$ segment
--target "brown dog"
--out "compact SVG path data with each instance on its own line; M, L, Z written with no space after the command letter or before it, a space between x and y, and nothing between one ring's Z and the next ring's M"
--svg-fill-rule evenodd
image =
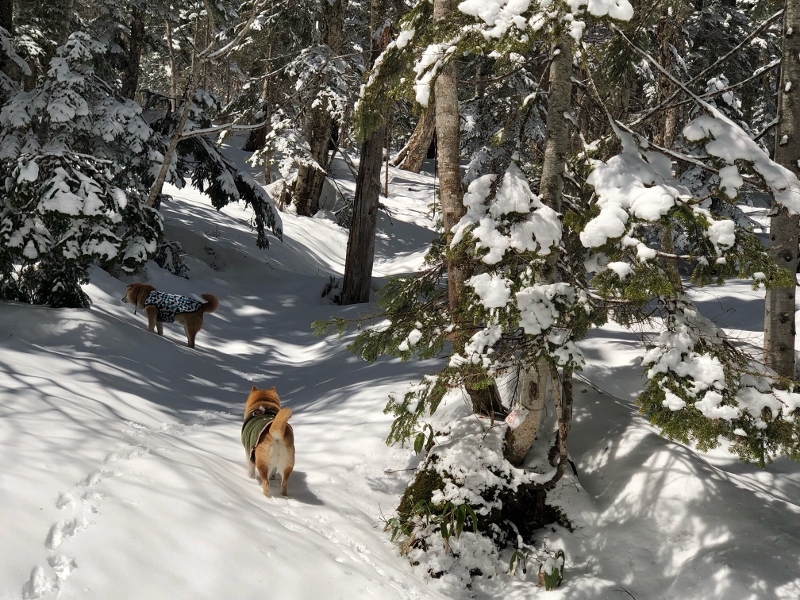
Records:
M247 399L241 437L246 450L249 478L255 478L255 470L257 469L262 481L262 489L265 496L270 497L269 478L277 471L281 471L281 494L286 496L288 479L294 467L295 455L293 429L287 422L292 414L291 408L280 408L280 401L274 386L267 390L260 390L254 385Z
M189 297L159 292L152 286L141 283L135 283L128 286L126 294L122 299L123 302L132 304L138 308L144 309L148 318L148 331L152 333L155 327L159 335L163 335L163 322L171 323L175 321L183 324L189 347L194 349L196 334L202 329L204 313L212 313L218 308L219 302L217 298L210 294L202 294L205 304Z

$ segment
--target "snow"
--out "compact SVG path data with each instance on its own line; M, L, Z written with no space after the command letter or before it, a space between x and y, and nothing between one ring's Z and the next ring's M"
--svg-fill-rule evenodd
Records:
M720 171L720 186L729 197L735 197L743 182L736 165L736 161L743 161L750 164L769 189L777 202L788 209L790 214L800 214L800 182L793 172L773 161L769 157L743 130L715 108L705 103L704 107L708 113L697 117L684 128L683 133L687 140L695 142L703 142L708 153L724 161L728 165Z
M679 198L689 193L673 180L668 158L658 153L640 151L631 135L621 131L617 131L623 146L622 152L607 161L594 161L594 168L586 181L596 189L601 214L589 221L580 236L582 244L588 248L600 247L610 239L621 237L625 233L630 211L634 216L647 221L655 221L669 212Z
M477 241L476 248L489 250L480 260L489 265L499 263L508 249L523 251L537 251L542 255L548 255L561 238L561 223L556 212L542 203L539 197L533 194L521 171L515 164L511 162L493 198L487 203L496 175L484 175L471 182L463 200L467 212L453 228L454 236L450 246L455 247L468 231ZM514 212L528 217L512 224L506 233L498 228L498 217Z
M488 308L501 308L505 307L509 300L511 295L511 281L493 273L482 273L472 277L466 282L468 286L472 287L480 299L482 305Z
M336 307L319 295L330 275L342 276L347 233L330 221L282 214L285 241L272 240L269 251L256 250L247 210L233 204L217 213L197 190L187 186L162 205L168 239L182 241L191 271L187 281L148 263L148 278L158 289L190 295L213 292L222 300L218 312L207 316L195 350L187 349L181 328L166 326L164 338L145 332L143 316L119 301L127 284L96 268L85 290L95 303L89 310L43 308L0 302L0 449L2 462L0 528L0 598L161 599L165 597L312 599L506 599L600 600L626 597L692 600L796 599L800 594L800 469L783 458L763 470L741 463L721 449L706 453L660 438L632 402L642 385L642 340L612 322L593 331L580 345L587 363L575 382L575 414L569 449L579 477L569 471L550 496L573 522L574 533L556 525L540 531L536 548L565 551L564 584L552 593L536 587L537 563L508 576L509 551L487 566L481 540L467 531L458 539L466 568L491 566L497 576L473 580L472 590L457 581L428 579L424 566L412 567L382 530L419 461L411 449L384 445L391 418L382 412L389 393L401 391L442 366L440 361L421 363L382 359L368 366L343 348L353 336L313 338L309 322L335 315L351 319L373 306ZM247 476L239 435L244 401L251 385L275 385L285 405L292 408L298 458L286 498L266 498ZM420 269L427 244L435 237L428 204L433 198L432 176L390 169L390 197L382 200L392 212L391 221L381 212L376 243L375 280ZM690 292L701 311L728 334L758 345L764 294L744 281ZM718 404L719 375L713 362L696 363L693 374L708 386L698 403L711 413L731 410ZM530 327L546 327L555 295L566 291L554 286L549 297L531 298ZM776 400L752 385L741 399L755 410ZM474 460L490 460L486 444L459 447ZM475 335L472 348L479 355L496 332L490 329ZM487 426L469 418L453 426L472 429L476 440ZM463 398L451 392L445 411L464 410ZM351 191L345 167L337 161L333 173ZM496 423L484 440L496 446L500 431ZM501 293L502 282L487 280L489 293Z
M522 35L530 25L535 31L542 27L545 21L549 19L555 21L554 17L557 13L550 13L551 0L540 0L534 3L536 7L528 19L523 15L529 12L532 0L465 0L457 5L459 10L484 22L488 27L481 32L486 39L501 38L514 26ZM571 33L576 40L580 42L585 24L580 21L573 18L586 12L595 17L609 17L616 20L628 21L633 15L633 9L628 0L567 0L572 14L565 15L571 23Z
M38 164L32 160L25 164L20 164L20 169L17 178L17 183L20 183L24 181L32 182L38 180L39 169Z
M395 41L396 47L400 49L405 48L408 42L412 40L415 34L415 29L408 29L406 30L402 30Z

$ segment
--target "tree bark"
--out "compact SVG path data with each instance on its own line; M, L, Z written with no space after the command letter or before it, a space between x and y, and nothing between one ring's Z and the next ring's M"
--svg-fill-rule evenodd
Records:
M266 112L270 107L270 94L271 90L268 74L272 63L273 42L269 40L266 67L266 74L262 86L261 98L260 99L263 116L266 117ZM262 127L252 131L249 136L243 148L246 151L256 151L264 148L266 144L266 140L270 127L268 123ZM265 182L269 184L269 161L265 161Z
M0 26L6 30L10 36L14 36L13 29L13 0L0 0ZM6 71L6 67L7 59L4 54L0 54L0 71Z
M343 305L368 302L371 288L371 277L374 259L375 236L381 186L380 178L383 148L385 144L387 125L387 119L383 118L379 127L362 143L353 210L353 218L349 233L341 299ZM388 45L390 37L390 27L383 21L387 9L385 0L372 0L370 26L372 42L371 62L373 62Z
M543 203L557 211L561 210L562 197L566 159L569 149L569 123L565 115L571 108L573 56L572 51L572 40L567 34L558 40L555 49L556 54L551 65L544 157L540 187L540 193Z
M422 112L414 131L405 147L399 152L394 162L395 165L404 170L415 173L419 173L423 164L433 139L436 124L435 119L435 101L431 101L427 109Z
M145 13L139 8L133 7L131 14L131 22L128 43L128 50L126 63L122 75L122 87L121 92L123 96L130 99L134 99L137 90L140 73L140 62L143 42L145 31Z
M309 143L311 157L317 164L302 164L298 169L294 200L297 208L297 214L303 216L313 216L319 209L319 202L328 166L328 147L332 122L332 118L323 106L310 106L304 122L304 134ZM343 43L343 35L344 17L347 0L321 0L319 10L316 17L316 24L322 43L328 45L333 56L340 55ZM312 102L316 94L309 96Z
M775 161L787 168L800 178L800 156L800 69L800 0L786 0L783 22L783 39L780 81L778 92L778 122L776 134ZM772 287L766 291L765 314L764 349L765 364L781 376L794 379L795 369L795 287L794 283L789 287ZM770 222L771 256L778 266L789 270L794 281L798 263L798 238L800 234L800 217L789 215L785 209L774 205Z
M565 116L571 109L573 57L572 50L572 40L569 35L562 35L556 44L554 50L555 56L551 64L550 71L544 159L540 187L540 195L543 203L557 211L561 209L566 159L569 148L569 121ZM520 403L529 411L521 424L515 429L509 429L506 434L504 455L513 464L520 465L537 435L541 419L541 412L546 402L554 403L561 392L561 386L553 375L554 369L544 360L539 360L535 364L523 366L521 393ZM557 253L552 253L548 260L548 268L543 277L544 282L553 284L556 280L556 267ZM529 382L536 382L536 393L531 393L533 389ZM571 387L571 382L564 381L562 385Z
M528 411L522 423L515 429L509 431L506 437L505 456L511 463L517 465L522 462L538 432L545 409L546 400L552 398L554 394L554 384L548 363L540 359L533 368L521 369L519 377L519 405Z
M186 85L182 100L183 106L179 120L175 130L172 135L159 172L147 198L146 205L150 207L155 206L160 195L168 172L186 123L193 98L197 88L197 81L200 71L200 61L195 61L190 75Z
M435 82L434 91L436 105L435 116L435 127L437 138L438 171L440 180L439 193L445 234L448 245L453 239L452 229L466 212L463 202L463 195L460 168L460 130L456 62L450 61L440 72ZM448 296L451 312L456 310L466 276L463 266L448 259ZM455 0L435 0L433 12L434 20L447 19L455 9Z
M437 141L438 168L440 185L439 192L445 235L448 247L453 238L452 229L466 212L463 202L463 194L460 169L460 124L456 64L451 60L440 72L435 82L434 91L436 107L435 112L435 126ZM466 393L470 396L473 412L493 417L495 413L504 411L496 385L485 388L477 388L468 381L465 384ZM447 259L448 285L448 301L454 320L458 319L459 301L463 293L466 278L471 274L469 267L450 257ZM447 19L456 9L456 2L452 0L434 0L433 20ZM453 346L463 345L466 340L461 335L457 335Z
M4 28L11 35L13 35L13 0L0 0L0 26Z
M676 35L674 17L665 5L662 11L657 27L657 37L659 45L659 63L670 72L673 59L670 46ZM658 145L668 149L673 147L676 135L678 111L676 107L665 109L659 116L656 131L654 135L654 142ZM662 263L669 279L677 293L682 293L683 289L676 258L663 258ZM669 225L659 224L659 235L662 252L669 254L674 254L674 245L672 237L672 229ZM673 85L667 77L661 76L658 80L658 86L657 103L663 102L673 94Z
M172 27L170 21L166 20L166 33L169 55L170 81L170 107L171 111L175 111L177 108L177 79L175 59L172 38Z

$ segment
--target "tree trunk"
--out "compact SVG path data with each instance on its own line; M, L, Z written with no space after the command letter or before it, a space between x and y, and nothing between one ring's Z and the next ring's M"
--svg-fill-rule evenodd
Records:
M571 110L572 77L572 39L566 34L560 38L555 49L558 53L551 64L544 158L540 187L542 202L557 211L561 211L561 206L566 158L569 148L569 121L563 116Z
M783 22L783 43L780 82L778 90L778 122L776 134L775 161L787 168L800 178L800 130L800 96L800 0L786 0ZM793 378L795 367L794 347L795 343L795 284L790 287L773 287L767 290L765 308L764 362L780 376ZM798 237L800 233L799 216L789 216L786 209L773 206L775 213L770 220L771 255L778 266L789 270L794 281L798 263Z
M466 212L463 202L463 195L460 168L460 127L456 64L452 60L440 72L435 82L434 91L436 107L435 112L435 126L437 141L438 168L440 184L439 192L445 235L448 247L453 238L452 229ZM454 321L458 319L459 301L463 293L466 278L470 275L469 267L449 257L447 261L448 281L448 301ZM503 408L496 385L485 388L474 387L467 380L465 387L475 413L493 416L495 412L503 412ZM454 0L434 0L434 20L447 19L456 9ZM461 335L457 335L453 346L463 345L466 340Z
M549 482L552 487L563 475L569 460L568 455L568 436L571 429L573 406L572 369L565 368L563 374L563 384L560 389L554 395L554 401L558 423L558 427L556 441L556 452L558 457L557 470L554 478ZM551 373L554 379L558 376L554 367Z
M557 211L561 210L566 158L569 148L569 121L563 116L571 111L573 57L572 50L572 40L569 35L563 35L556 44L555 55L550 68L550 87L548 97L545 146L540 189L542 202ZM536 383L535 394L529 384L522 388L520 402L529 412L517 428L508 430L506 436L505 456L513 464L520 465L537 435L541 419L541 411L547 401L554 403L562 388L552 375L554 371L546 361L540 360L534 365L529 365L523 372L522 381ZM556 267L557 253L552 253L548 260L548 268L542 279L553 284L556 280ZM571 387L571 382L564 381L562 385Z
M172 27L170 21L166 20L166 34L169 53L170 83L170 107L171 111L175 111L177 108L177 79L175 59L172 38Z
M190 75L186 85L182 100L183 106L178 123L173 133L157 177L150 190L146 203L147 206L151 207L155 206L160 195L168 172L186 123L190 109L197 87L197 80L200 70L200 61L195 61Z
M0 27L4 28L10 36L13 36L13 0L0 0ZM5 71L7 59L3 52L0 56L0 70Z
M128 51L125 66L122 75L122 87L121 92L123 96L130 99L134 99L138 86L140 71L140 61L145 30L145 13L139 8L133 7L131 14L131 22L128 43Z
M261 107L262 119L266 120L267 111L270 107L270 95L271 89L269 83L269 78L268 74L271 67L273 47L272 41L269 41L266 68L267 73L262 84L261 100ZM266 140L270 127L267 122L264 126L252 131L249 136L242 150L253 152L264 148L266 144ZM265 160L265 182L269 184L269 162Z
M0 26L4 28L11 35L13 35L13 0L0 0Z
M311 106L308 110L304 125L304 134L309 143L312 159L319 165L303 164L298 169L294 200L297 208L297 214L303 216L313 216L319 209L319 203L328 165L328 147L332 122L332 118L323 106ZM316 17L316 28L319 33L321 43L327 44L335 57L341 53L343 38L344 15L348 0L321 0L319 10ZM312 101L317 94L311 96Z
M670 46L676 35L674 17L665 6L662 11L657 27L657 35L659 46L659 61L666 70L673 71L670 67L673 60L672 52ZM665 109L659 116L654 139L655 144L669 149L673 147L676 135L678 111L676 107ZM670 280L677 293L682 293L683 289L676 259L664 257L662 263ZM669 225L659 224L659 235L661 248L664 253L674 254L674 245L672 237L672 229ZM658 87L657 102L661 103L668 99L673 92L673 85L667 77L661 75L658 80Z
M505 458L513 464L517 465L522 462L538 432L545 409L546 400L554 396L554 384L548 362L541 360L529 368L521 370L519 378L519 405L527 411L522 423L515 429L510 429L506 437Z
M466 212L463 202L463 195L460 170L460 126L456 66L454 61L450 61L440 72L436 80L434 90L436 106L435 115L435 127L437 138L438 169L440 182L439 193L445 233L448 246L453 237L452 229ZM448 295L451 312L456 310L466 276L463 267L453 261L448 260ZM451 0L434 0L434 20L447 19L455 9L455 2Z
M404 170L416 173L420 172L423 162L432 143L436 125L435 116L435 103L433 100L422 113L413 133L405 147L399 152L394 162L395 165Z
M383 118L380 126L362 143L353 210L353 218L349 233L341 298L341 305L368 302L371 288L371 276L374 259L375 236L381 184L380 179L383 149L385 144L387 125L387 120ZM390 37L390 27L382 22L387 9L385 0L371 0L371 31L372 45L371 60L372 64L388 44Z

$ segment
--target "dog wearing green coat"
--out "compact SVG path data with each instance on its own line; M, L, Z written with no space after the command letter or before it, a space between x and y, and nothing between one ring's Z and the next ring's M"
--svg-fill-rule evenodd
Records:
M274 386L267 390L260 390L254 385L247 399L241 437L246 452L249 478L255 478L256 469L261 479L263 493L267 497L271 497L269 482L270 477L279 470L281 474L281 494L286 496L288 480L294 466L295 452L293 431L288 421L292 414L290 408L281 408L280 401Z

